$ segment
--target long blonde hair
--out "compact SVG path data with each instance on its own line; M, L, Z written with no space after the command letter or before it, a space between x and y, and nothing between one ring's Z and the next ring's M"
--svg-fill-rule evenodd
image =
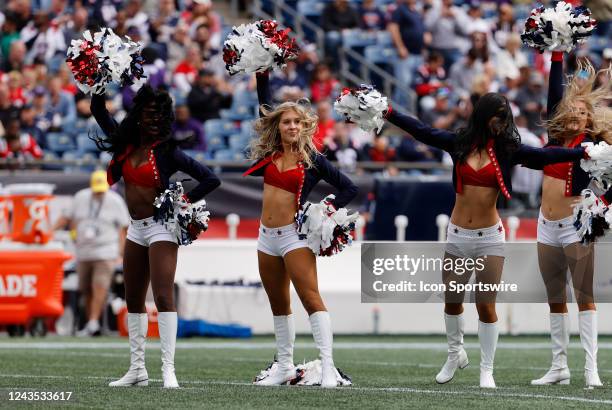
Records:
M553 116L547 122L549 133L552 138L563 139L568 136L567 123L575 114L574 102L580 101L586 105L588 116L586 131L592 138L605 141L612 145L612 108L607 106L607 100L612 99L612 66L597 72L590 62L579 61L576 73L584 73L584 74L569 76L567 85L563 97L559 103ZM594 88L596 80L601 74L604 78L604 82L600 87Z
M264 158L277 152L283 152L279 126L282 115L287 112L292 111L297 113L302 124L302 128L296 145L294 151L307 168L313 165L312 155L319 153L313 143L313 136L316 130L318 122L318 117L312 110L309 105L296 102L284 102L273 109L267 106L261 105L260 110L262 114L259 119L255 121L254 127L255 131L259 137L251 141L249 151L249 158L253 160L258 160Z

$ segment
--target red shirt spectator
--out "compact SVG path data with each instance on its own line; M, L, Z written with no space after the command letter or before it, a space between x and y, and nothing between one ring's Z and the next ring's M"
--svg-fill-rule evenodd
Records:
M327 100L331 97L335 97L339 83L332 75L329 67L325 64L318 64L315 69L311 85L311 98L312 102L317 103L323 100Z
M334 133L334 129L335 121L333 118L331 111L331 105L329 101L325 100L317 103L317 113L319 120L316 131L313 137L313 142L318 151L322 151L323 149L326 138L332 137Z
M38 159L43 157L43 153L36 141L30 134L21 132L20 126L20 122L18 118L11 118L6 121L5 130L5 136L0 139L0 158L12 158L19 157L34 158Z
M446 73L443 67L444 63L444 59L440 53L432 52L428 58L426 64L423 65L418 69L414 84L416 93L420 97L429 95L436 91L439 87L443 86L446 79Z
M370 161L377 162L385 162L394 161L396 158L396 152L395 148L389 147L387 137L380 135L375 138L373 146L368 149L367 153Z

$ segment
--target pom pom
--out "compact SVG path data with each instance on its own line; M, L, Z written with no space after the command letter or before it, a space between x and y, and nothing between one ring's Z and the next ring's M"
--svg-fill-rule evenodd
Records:
M73 74L78 87L83 92L87 94L104 94L110 82L124 86L144 82L143 58L140 54L142 46L132 41L128 36L125 42L109 28L105 28L92 36L88 30L83 33L83 39L72 40L71 45L68 49L66 62Z
M525 27L523 32L521 38L525 44L536 49L541 52L546 50L553 51L559 51L570 52L576 45L586 41L586 37L590 36L596 25L596 21L591 17L591 13L589 9L581 6L573 9L570 4L561 1L553 8L545 8L541 6L532 10L531 14L525 23Z
M321 361L319 359L301 364L296 367L296 377L284 384L286 385L307 386L316 386L321 384L322 376L322 370ZM255 378L253 382L255 384L269 377L279 371L279 364L275 359L268 367L260 372ZM351 386L352 382L351 378L336 367L336 377L338 382L338 386Z
M612 146L602 141L597 144L590 142L584 143L582 144L586 149L589 159L581 159L581 168L590 174L592 181L600 191L605 192L609 190L612 186Z
M154 219L164 225L168 231L172 232L180 245L189 245L193 240L197 239L200 233L207 230L210 212L206 211L206 204L204 200L199 201L193 204L189 203L184 194L183 188L181 182L175 182L159 196L154 201L155 210Z
M602 200L597 197L593 191L586 189L581 192L581 200L574 205L573 213L574 217L574 225L576 228L578 236L584 244L594 242L598 237L604 236L612 223L612 213L608 211L608 207L604 204Z
M357 89L353 89L345 88L342 93L336 100L334 104L334 109L339 113L343 114L348 122L354 122L362 129L369 132L375 130L378 134L384 124L383 115L389 109L387 99L371 85L362 85Z
M306 202L303 207L296 216L297 232L301 239L306 239L309 247L316 256L331 256L340 252L347 246L352 245L352 238L351 233L355 228L355 223L359 213L348 214L347 208L334 209L332 202L335 197L334 195L328 195L324 200L317 204Z
M245 24L235 27L224 43L223 58L228 72L232 75L242 72L247 73L263 72L271 68L284 68L287 61L297 58L299 49L294 39L289 37L290 29L277 30L278 25L276 21L270 20L261 20L255 23Z

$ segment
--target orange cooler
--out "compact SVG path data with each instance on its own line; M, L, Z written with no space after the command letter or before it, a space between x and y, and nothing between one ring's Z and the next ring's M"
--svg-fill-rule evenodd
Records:
M60 317L63 313L62 295L63 269L63 263L72 257L63 250L61 243L51 242L45 245L29 245L7 242L0 242L0 324L26 324L31 318L46 317Z
M157 318L158 314L156 307L147 303L145 306L147 311L148 318L148 322L147 337L155 338L159 338L159 331ZM123 306L119 311L117 318L117 325L120 336L127 337L128 335L127 317L128 311L126 306Z
M0 188L0 240L7 239L10 237L9 220L10 204L11 206L10 198L8 194L4 190Z
M11 239L18 242L40 244L44 244L51 240L53 234L49 216L49 203L52 197L52 192L55 185L47 184L13 184L7 186L5 190L9 193L12 203L13 212L12 221L12 230Z

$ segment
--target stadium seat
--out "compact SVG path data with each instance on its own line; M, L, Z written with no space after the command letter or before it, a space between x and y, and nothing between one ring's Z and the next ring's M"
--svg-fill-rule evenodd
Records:
M227 149L223 149L215 152L213 158L218 161L230 161L238 159L241 159L234 150Z
M237 131L237 127L234 122L234 121L222 119L211 119L204 122L204 130L207 140L216 137L229 136Z
M234 134L236 135L231 135L229 138L229 148L236 151L244 151L248 146L252 138L248 135L240 134Z
M390 47L383 48L377 45L366 47L364 53L365 53L365 57L368 61L378 65L389 65L398 58L397 53L395 49Z
M354 49L361 54L365 48L365 47L370 46L377 44L377 37L373 34L366 31L360 30L349 30L343 32L342 35L343 46Z
M95 143L89 136L87 133L82 133L77 136L76 140L77 144L77 150L82 153L99 153L99 149L97 147Z
M46 143L48 150L49 150L59 155L67 151L72 151L76 148L74 140L69 136L65 134L52 132L46 135Z
M227 145L225 141L225 137L217 135L218 136L207 137L209 136L206 137L207 147L207 151L212 152L214 152L218 150L226 149Z

